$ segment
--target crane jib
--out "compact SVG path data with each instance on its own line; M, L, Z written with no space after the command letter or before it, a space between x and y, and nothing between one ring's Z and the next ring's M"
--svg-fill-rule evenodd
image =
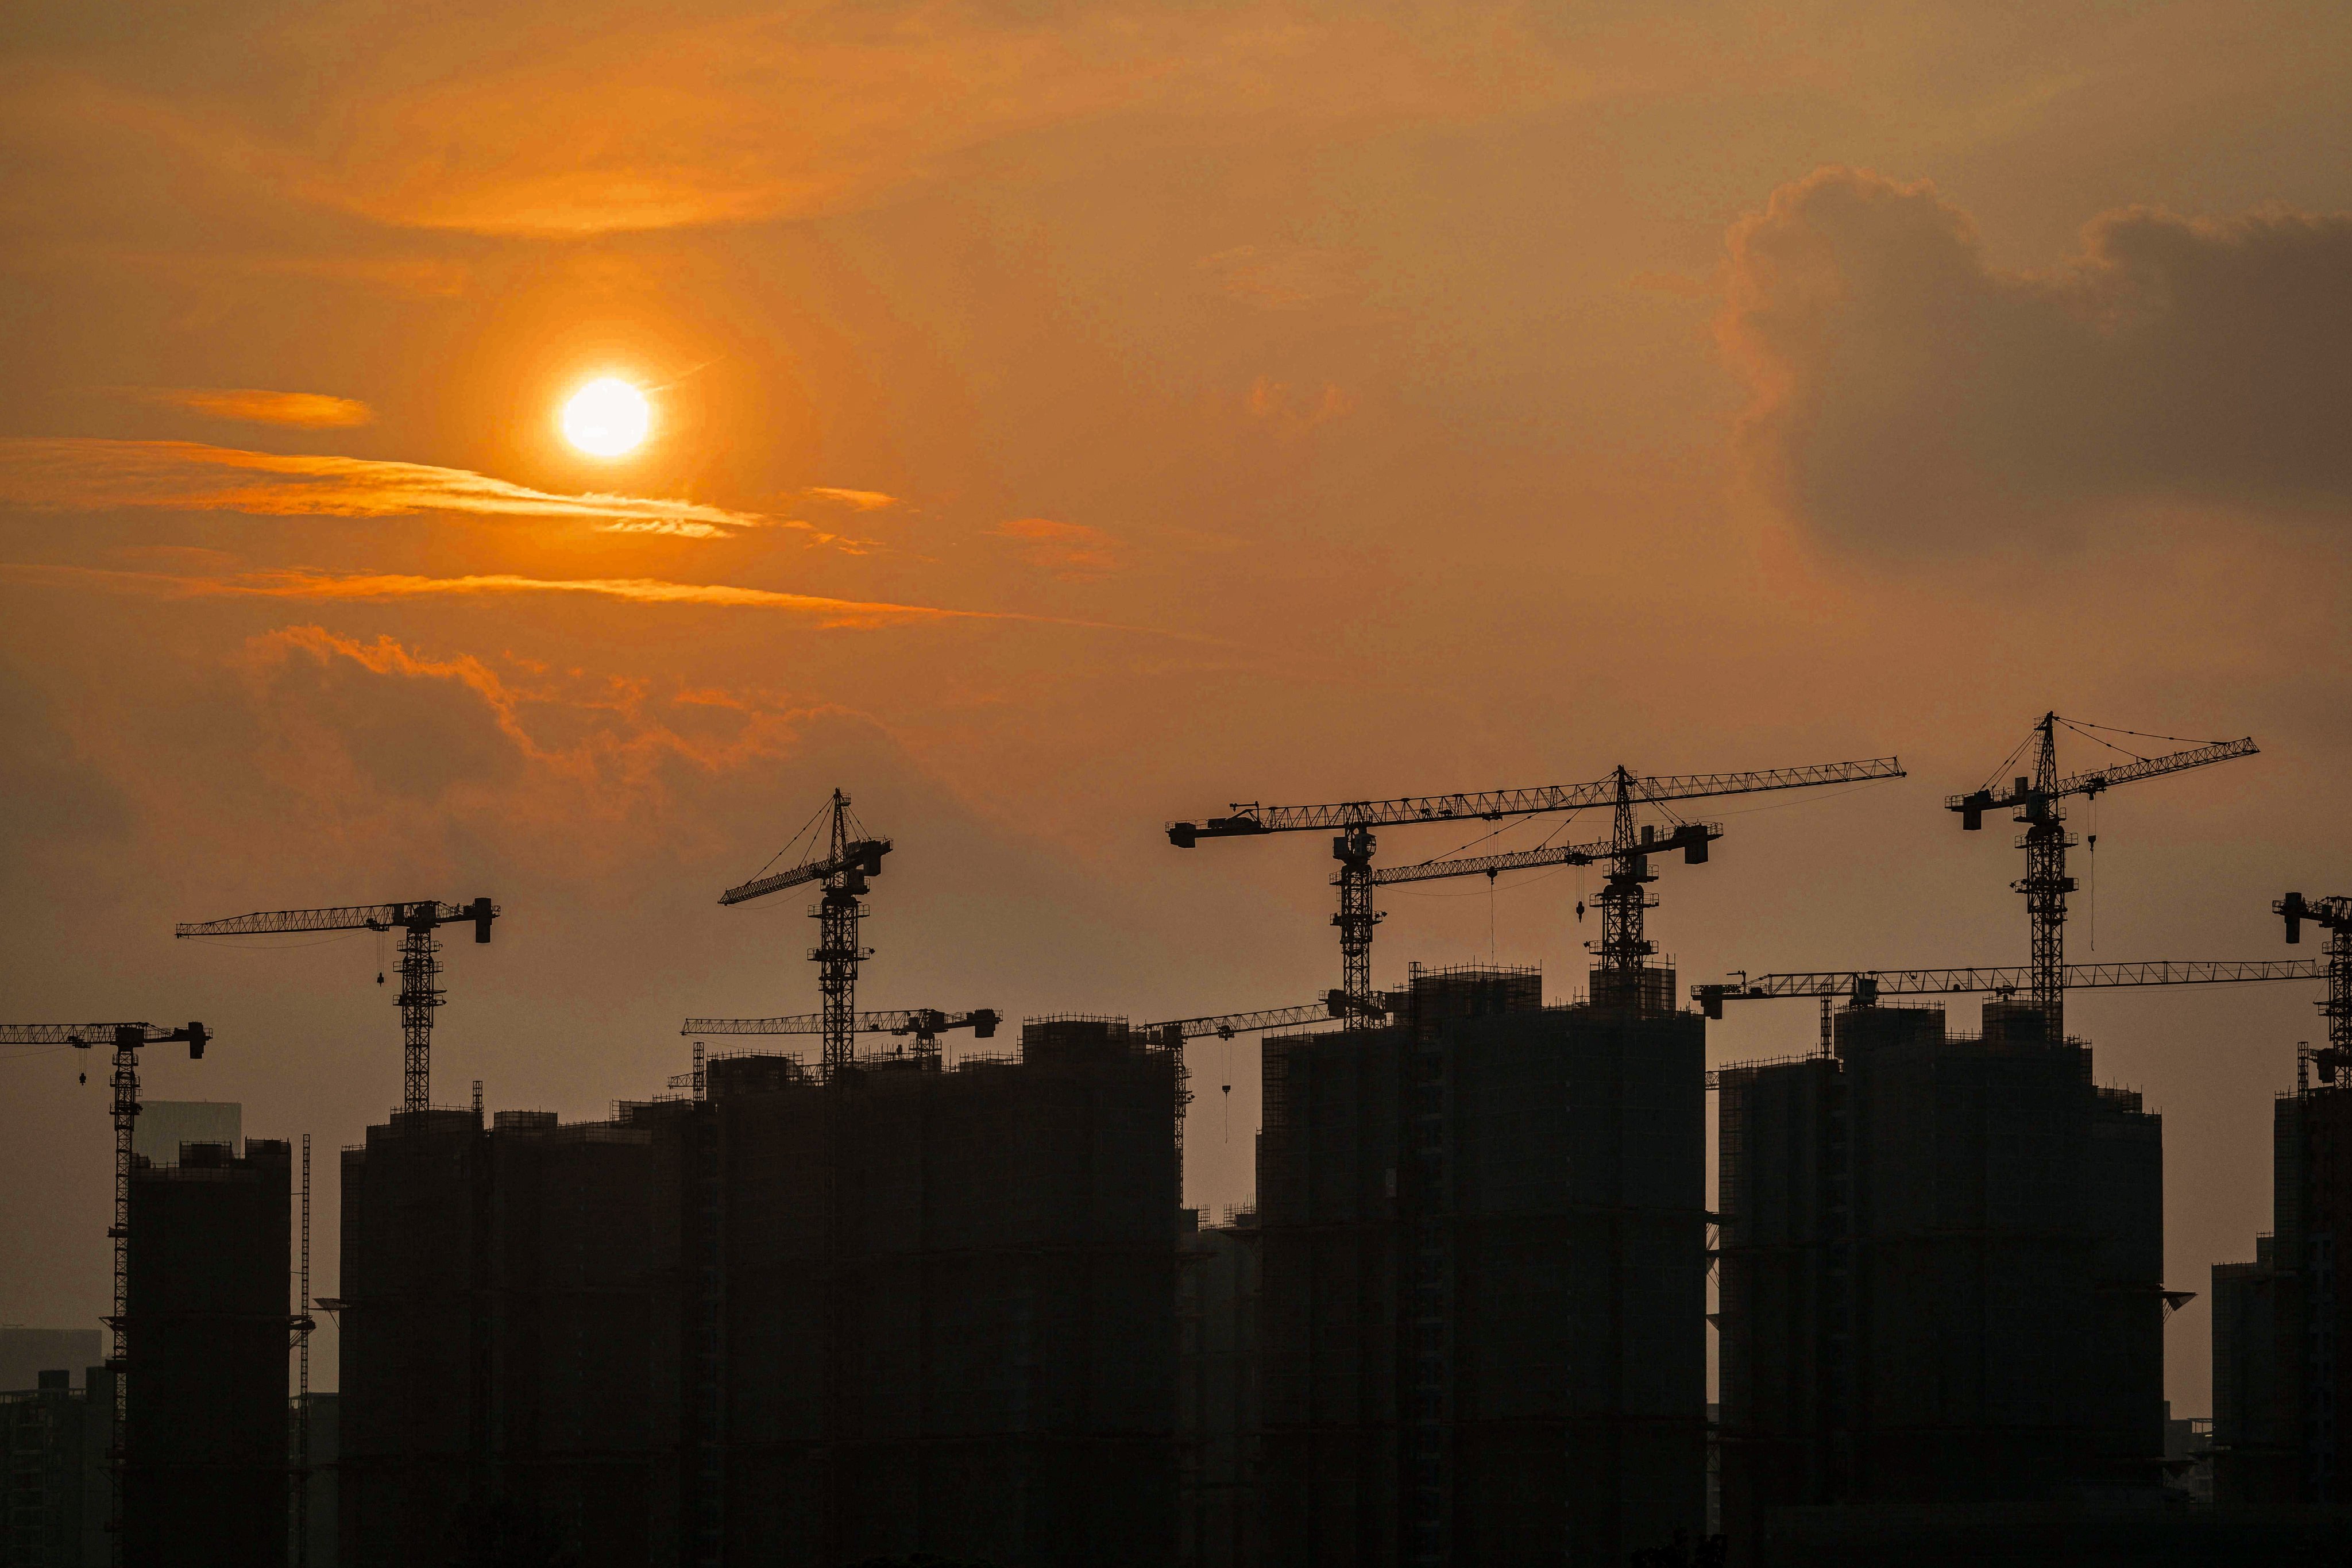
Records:
M1621 795L1634 805L1904 777L1898 758L1889 757L1789 768L1705 774L1609 777L1579 784L1293 806L1235 803L1228 815L1166 825L1172 844L1189 848L1198 838L1244 837L1268 833L1465 820L1494 820L1504 816L1580 810L1618 804Z

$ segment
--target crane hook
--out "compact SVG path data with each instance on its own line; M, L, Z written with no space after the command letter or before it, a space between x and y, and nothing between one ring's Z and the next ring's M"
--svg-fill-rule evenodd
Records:
M1585 914L1585 903L1580 899L1575 907L1576 919L1581 923Z

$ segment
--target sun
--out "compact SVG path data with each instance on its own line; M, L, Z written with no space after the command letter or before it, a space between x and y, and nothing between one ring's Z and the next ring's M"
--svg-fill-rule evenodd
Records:
M641 390L619 378L607 376L590 381L574 394L562 410L562 424L565 437L582 451L602 458L622 457L640 445L648 434L651 421L651 406Z

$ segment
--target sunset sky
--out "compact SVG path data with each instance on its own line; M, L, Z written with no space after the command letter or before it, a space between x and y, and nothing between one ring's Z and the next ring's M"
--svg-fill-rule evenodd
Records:
M1724 802L1713 864L1664 868L1652 929L1689 983L1729 971L2025 961L2009 825L1964 837L1941 799L1982 783L2043 710L2177 737L2256 737L2259 757L2116 792L2087 809L2070 957L2284 958L2273 899L2352 891L2346 536L2352 493L2352 9L2338 4L1437 5L1366 4L270 5L198 6L17 6L0 62L0 1013L9 1022L203 1018L218 1040L205 1062L153 1052L151 1097L242 1100L247 1135L316 1138L319 1295L335 1289L336 1154L398 1101L398 1023L374 938L175 944L173 922L278 908L490 894L505 908L490 947L450 942L434 1098L597 1117L686 1067L683 1017L813 1010L804 897L719 909L839 785L897 849L875 885L860 1005L1174 1016L1304 1002L1339 981L1328 844L1315 835L1173 849L1160 824L1247 800L1306 802L1900 754L1909 777L1862 789ZM2168 1283L2200 1292L2269 1225L2270 1101L2321 1026L2311 985L2075 995L2069 1019L2166 1120ZM100 1064L56 1052L0 1060L0 1319L85 1325L106 1308L110 1150ZM1574 870L1386 895L1374 976L1398 984L1408 961L1540 963L1555 998L1584 984ZM1195 1045L1187 1194L1218 1207L1250 1194L1257 1050ZM604 375L645 390L651 434L611 458L564 439L565 400ZM1768 1003L1710 1027L1711 1062L1805 1049L1811 1005ZM2210 1410L2203 1296L2168 1330L2176 1414ZM1423 859L1481 837L1481 825L1383 833L1383 860Z

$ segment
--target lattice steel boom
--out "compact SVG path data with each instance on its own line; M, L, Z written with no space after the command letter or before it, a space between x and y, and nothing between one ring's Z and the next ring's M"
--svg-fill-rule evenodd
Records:
M1742 977L1734 983L1695 984L1690 992L1709 1018L1721 1018L1723 1003L1738 1000L1849 997L1866 1006L1883 995L1984 993L2011 995L2032 987L2035 972L2027 966L1781 973ZM2160 985L2280 982L2326 978L2326 965L2316 961L2156 961L2066 966L2062 973L2062 984L2069 989Z
M1346 993L1334 988L1320 1002L1302 1005L1168 1020L1139 1025L1137 1031L1156 1043L1173 1046L1191 1038L1213 1037L1229 1040L1242 1034L1260 1033L1339 1020L1368 1011L1349 999ZM1385 1001L1375 1001L1369 1009L1369 1016L1376 1024L1391 1011Z
M854 1015L850 1021L851 1032L912 1037L919 1048L935 1048L939 1034L969 1027L980 1040L992 1037L1003 1018L999 1011L984 1008L952 1014L934 1009L870 1011ZM823 1035L827 1032L828 1014L814 1013L761 1018L696 1018L686 1020L680 1035L698 1037Z
M401 985L397 999L403 1025L403 1111L419 1114L429 1109L430 1049L435 1009L443 1004L444 994L437 984L440 945L435 933L441 925L473 923L476 944L488 944L499 909L488 897L478 897L464 906L429 900L262 912L176 925L174 937L187 938L362 930L403 932Z

